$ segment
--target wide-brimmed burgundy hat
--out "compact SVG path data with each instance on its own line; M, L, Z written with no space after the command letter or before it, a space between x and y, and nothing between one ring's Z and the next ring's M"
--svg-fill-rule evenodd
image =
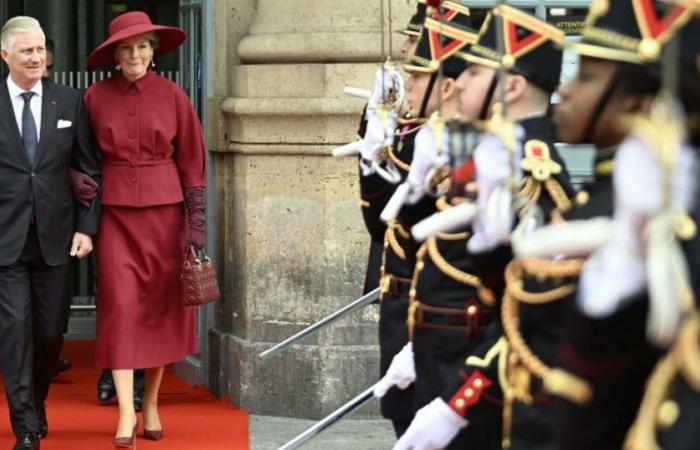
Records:
M109 28L110 37L90 53L87 62L88 68L94 68L110 66L114 65L114 47L119 41L148 32L157 32L159 37L159 45L153 55L163 54L176 48L183 43L186 37L186 33L181 28L153 24L150 18L146 13L138 11L123 13L111 21Z

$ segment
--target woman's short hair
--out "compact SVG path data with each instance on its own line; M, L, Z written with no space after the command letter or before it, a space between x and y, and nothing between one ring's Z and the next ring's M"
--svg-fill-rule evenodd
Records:
M151 31L144 34L144 38L145 36L149 41L153 50L157 49L159 45L159 37L158 33L154 31Z
M35 31L38 31L45 40L44 32L38 20L32 17L26 16L17 16L8 20L2 28L0 35L0 42L1 48L9 51L14 47L16 33L27 33Z
M138 37L142 37L148 40L153 50L157 49L159 45L159 36L157 32L153 31L150 31L137 35Z

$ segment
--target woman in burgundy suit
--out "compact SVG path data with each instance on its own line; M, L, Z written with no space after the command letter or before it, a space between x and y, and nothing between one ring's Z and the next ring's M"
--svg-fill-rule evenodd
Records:
M194 310L183 305L179 276L186 248L191 245L198 249L204 245L205 151L201 126L187 95L175 84L159 76L151 69L153 57L178 47L185 40L185 33L177 28L154 25L144 12L128 12L114 19L109 27L110 37L89 55L88 67L116 67L116 73L109 79L92 85L85 95L86 106L102 159L102 212L97 244L98 282L99 297L96 326L96 366L112 369L119 402L119 421L114 442L117 448L132 448L138 423L133 404L133 368L147 368L147 382L143 400L144 438L158 440L163 432L157 409L159 387L165 365L181 360L196 350Z

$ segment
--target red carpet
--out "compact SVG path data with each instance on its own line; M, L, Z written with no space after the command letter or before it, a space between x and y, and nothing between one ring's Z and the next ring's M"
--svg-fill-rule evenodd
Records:
M41 450L97 450L114 448L111 443L118 418L116 404L112 406L100 406L96 400L96 380L100 372L92 366L93 349L91 341L66 342L63 354L73 361L74 367L60 376L52 385L47 404L47 411L49 423L49 437L41 442ZM163 440L155 442L137 438L137 449L200 450L238 450L248 449L248 418L245 413L237 410L227 401L219 401L203 388L190 386L171 371L165 375L162 385L159 410L164 430ZM15 439L10 429L8 412L3 388L0 397L0 450L11 449Z

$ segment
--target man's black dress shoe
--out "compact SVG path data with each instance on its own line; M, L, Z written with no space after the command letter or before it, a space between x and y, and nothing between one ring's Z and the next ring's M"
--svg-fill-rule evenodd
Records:
M103 370L101 374L97 384L98 398L99 403L105 405L110 403L112 399L116 396L116 390L112 376L111 371L107 370Z
M18 437L13 450L40 450L40 442L38 437L36 433L29 432L25 432Z
M72 362L68 359L64 358L60 358L57 362L54 369L54 376L55 376L72 368Z

